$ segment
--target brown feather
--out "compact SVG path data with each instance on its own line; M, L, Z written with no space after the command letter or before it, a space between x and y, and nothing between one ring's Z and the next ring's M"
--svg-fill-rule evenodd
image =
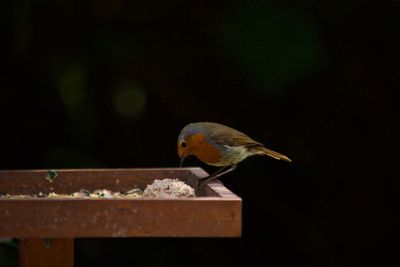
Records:
M218 144L232 146L243 146L262 145L262 144L254 140L245 134L241 132L227 126L221 124L215 123L203 123L206 127L209 137Z
M251 138L247 135L237 130L219 123L205 122L201 122L197 123L192 123L205 131L212 141L220 145L223 145L235 147L247 147L248 150L254 152L255 155L266 155L276 159L285 161L292 162L288 157L275 151L266 148L263 144L256 141Z
M257 146L253 148L261 152L261 154L269 156L278 160L282 160L284 161L291 162L293 161L286 156L277 152L264 147L265 146Z

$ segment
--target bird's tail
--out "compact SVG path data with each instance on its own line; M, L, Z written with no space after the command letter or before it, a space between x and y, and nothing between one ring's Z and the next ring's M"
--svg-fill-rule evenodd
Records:
M257 150L261 152L260 155L265 155L269 156L278 160L282 160L288 162L292 162L292 160L286 156L275 151L269 149L262 146L258 146L257 149Z

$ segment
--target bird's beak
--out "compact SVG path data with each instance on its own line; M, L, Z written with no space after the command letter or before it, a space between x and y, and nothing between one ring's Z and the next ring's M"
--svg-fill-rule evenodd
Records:
M180 167L184 166L183 165L183 163L186 158L186 156L184 155L182 155L180 161Z

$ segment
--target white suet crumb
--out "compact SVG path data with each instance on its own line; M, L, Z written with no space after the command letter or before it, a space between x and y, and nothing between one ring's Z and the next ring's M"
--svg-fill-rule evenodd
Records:
M143 196L153 198L184 198L195 197L195 192L193 188L181 181L177 179L166 179L160 180L156 179L152 184L148 185L144 191Z

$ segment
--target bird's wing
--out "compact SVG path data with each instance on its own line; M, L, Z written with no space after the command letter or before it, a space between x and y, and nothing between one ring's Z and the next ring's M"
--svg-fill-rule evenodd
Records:
M212 140L218 144L222 145L235 146L262 146L264 145L260 143L250 138L250 137L243 133L232 128L222 125L209 125L210 129L208 133L208 134Z
M268 149L262 144L252 139L245 134L227 126L218 124L211 124L211 123L206 126L209 130L208 134L214 142L220 145L235 146L243 146L248 147L249 151L253 151L254 154L263 155L267 155L278 160L282 160L290 162L292 161L286 156L275 151Z

